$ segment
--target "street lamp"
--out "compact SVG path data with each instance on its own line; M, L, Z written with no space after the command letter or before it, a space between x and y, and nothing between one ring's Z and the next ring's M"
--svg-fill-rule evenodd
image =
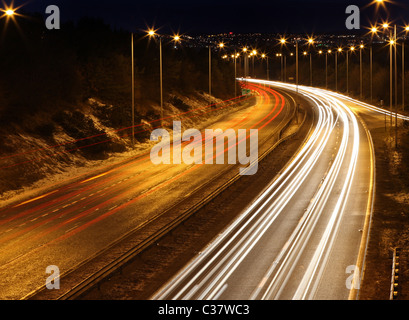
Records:
M349 55L348 51L346 52L347 56L346 54L347 68L347 95L349 95ZM352 46L350 49L351 53L355 51L355 47Z
M397 27L398 26L394 25L394 37L391 30L389 38L390 52L390 97L391 119L391 127L392 125L392 118L393 96L393 59L395 60L395 147L397 148L398 144L397 137L397 133L398 129L397 124L397 104L398 97L397 84L398 80L397 73ZM381 5L385 6L385 2L392 2L389 0L376 0L372 2L378 4L378 8L380 4ZM383 26L385 30L389 29L389 23L385 22L384 21ZM403 62L402 66L404 67L404 47L402 50L402 56ZM395 57L393 58L393 48L394 46L394 55ZM409 28L405 28L406 31L409 31ZM403 95L404 93L404 87L403 89ZM404 79L403 80L403 86L404 84ZM403 101L404 104L404 98ZM404 77L404 73L403 76Z
M285 83L287 80L287 58L288 57L284 56L284 73L282 69L282 78ZM287 43L287 39L285 37L281 37L280 39L280 43L281 49L281 51L284 45L285 47ZM281 54L281 63L283 63L283 57ZM282 68L283 70L283 65Z
M248 74L248 56L247 51L248 51L247 47L244 47L242 50L244 54L244 60L243 58L244 68L244 77L247 78Z
M376 26L372 26L371 29L371 37L370 56L370 93L371 105L373 102L373 42L373 36L377 35L378 33L378 29Z
M393 98L393 47L395 43L395 41L392 37L392 32L390 32L389 35L389 39L388 43L390 50L389 54L390 66L390 123L392 127L392 118ZM381 27L382 25L383 31L384 33L388 31L389 29L389 23L387 22L382 22ZM377 28L373 26L372 30L374 34L377 32ZM386 127L386 122L385 125Z
M160 63L160 104L161 110L160 108L161 115L160 113L161 123L162 126L163 122L163 62L162 57L163 59L162 48L162 40L161 36L157 34L155 30L152 29L148 31L148 36L152 38L156 36L160 37L159 38L159 43Z
M297 38L295 39L296 45L295 43L296 51L296 83L296 92L298 96L299 77L299 49L298 40Z
M336 91L338 91L338 54L341 54L343 49L342 48L338 48L335 55L335 81Z
M281 67L280 70L280 81L283 81L283 64L282 53L278 53L277 52L276 57L280 58Z
M134 140L135 138L134 133L135 135L134 129L135 131L135 126L134 122L135 118L134 114L135 108L135 76L134 57L134 33L132 33L131 36L131 63L132 71L131 69L132 75L132 85L131 83L132 89L131 87L132 95L132 111L131 109L132 117L132 146L133 148L135 142Z
M240 55L236 52L233 54L231 54L231 58L234 59L234 71L235 69L234 74L235 72L234 79L235 95L236 98L237 96L237 81L236 83L237 75L237 59L239 56ZM227 58L227 55L226 56Z
M261 55L262 59L266 59L266 64L267 68L266 73L267 77L267 81L269 81L269 57L265 54L264 53Z
M325 73L326 85L326 89L328 89L328 54L331 54L332 52L332 50L328 50L327 52L326 50L325 57ZM321 55L323 54L323 52L321 49L318 53Z
M313 84L313 76L312 59L312 55L310 52L310 85L312 88ZM309 37L308 40L308 46L313 46L314 44L314 39L311 37Z
M255 57L256 57L258 53L257 50L253 49L251 53L250 54L252 58L252 77L255 78L256 78L255 71Z
M364 48L364 46L362 43L360 46L360 93L361 101L363 98L363 71L362 56L362 52Z
M405 108L405 41L402 41L402 109L404 112ZM409 31L409 26L406 26L404 29L406 33L406 35Z
M5 8L1 8L0 11L4 13L0 16L0 18L6 17L7 19L12 18L14 18L14 16L18 15L17 12L17 11L21 6L17 8L13 8L12 6L5 6Z

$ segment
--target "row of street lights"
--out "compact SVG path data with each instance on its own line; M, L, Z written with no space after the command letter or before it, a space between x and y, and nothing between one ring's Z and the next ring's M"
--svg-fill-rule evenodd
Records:
M362 56L365 46L361 43L358 47L352 46L348 48L338 48L335 50L319 50L317 54L322 55L325 53L326 65L325 70L326 88L328 88L328 55L335 53L335 90L338 91L338 59L340 54L346 51L346 62L347 66L346 75L346 85L347 95L349 95L349 66L350 55L359 50L360 60L360 92L361 100L363 97L363 67ZM235 80L237 77L237 60L243 53L244 57L244 76L246 77L249 73L248 61L251 59L254 72L254 60L258 56L267 61L267 80L269 80L269 56L265 53L260 53L255 49L251 49L245 47L240 50L235 52L230 55L225 54L222 58L230 58L234 60L235 68ZM160 85L161 107L161 120L163 117L163 75L162 52L162 37L152 29L147 32L149 37L159 37L160 65ZM315 39L310 37L306 39L295 39L296 55L295 53L296 63L296 84L298 92L299 78L299 43L305 41L308 47L315 45ZM391 89L392 87L392 51L395 47L395 68L396 70L396 51L397 39L395 30L395 36L391 33L389 42L390 46L391 74ZM209 95L212 95L212 49L215 45L209 45ZM371 102L373 97L373 51L371 42L370 51L370 78ZM286 56L281 53L275 55L281 59L281 80L286 79ZM311 51L303 51L303 56L309 56L310 64L310 85L313 86L313 60ZM284 37L278 40L282 47L288 45L288 40ZM175 34L171 39L176 43L181 41L181 36ZM378 34L379 30L377 27L371 27L372 36ZM402 66L404 74L404 44L402 44ZM133 53L133 33L132 36L132 72L134 72ZM227 46L222 42L217 45L218 49L223 49ZM389 28L389 24L383 22L382 26L385 30ZM392 107L393 95L391 90L391 109ZM402 97L402 104L404 108L404 91ZM134 109L134 92L132 95L133 104L132 108ZM409 26L404 28L407 33L409 30ZM235 86L235 94L237 97L237 86ZM132 79L134 89L134 73ZM402 78L404 88L404 76ZM291 52L290 56L295 56ZM395 82L395 87L397 90L397 85ZM397 72L395 71L397 77Z
M383 28L384 33L389 30L389 38L387 42L389 49L390 71L390 97L391 127L392 125L392 120L393 100L395 95L395 120L396 134L395 141L397 141L397 116L398 94L397 48L399 44L398 29L397 25L393 25L393 31L392 33L390 23L384 22L377 26L371 26L370 31L372 38L369 46L370 64L370 96L371 104L373 101L373 47L372 42L374 36L378 36ZM334 53L335 57L335 90L338 91L338 63L339 55L346 52L346 86L347 96L350 92L349 79L350 56L359 50L360 66L360 96L363 100L363 53L366 46L362 43L359 45L354 45L346 48L339 47L333 50L319 50L317 54L321 55L325 54L326 64L325 71L326 87L328 90L328 55ZM306 39L294 39L296 52L295 54L296 62L296 85L298 93L299 77L299 44L305 41L309 47L315 45L315 39L309 37ZM402 108L404 111L405 105L405 45L403 37L402 39ZM306 57L309 56L310 64L310 85L313 86L313 60L311 50L306 50L301 54ZM283 68L284 70L284 79L286 79L286 56L281 53L275 55L281 59L281 78L283 81ZM286 46L290 41L283 36L279 41L280 46ZM402 30L401 34L409 32L409 26L400 27ZM264 53L260 56L268 61L268 55ZM257 51L254 49L254 54L247 57L253 57L253 63ZM393 81L393 75L395 72L395 81ZM267 70L267 78L269 78L269 73ZM393 87L395 87L395 93L393 93ZM243 52L248 50L244 47ZM290 56L295 56L291 52ZM227 58L228 54L223 57ZM284 60L284 68L283 65L283 58Z
M395 123L397 123L398 86L397 57L398 36L397 25L394 25L392 31L389 22L382 22L380 27L376 25L371 27L370 30L372 37L376 35L383 29L384 33L389 31L390 81L390 107L392 115L393 101L393 66L395 70ZM248 59L252 59L253 73L255 59L259 54L256 49L249 49L246 46L239 51L235 51L230 57L235 61L235 80L237 77L237 60L242 52L244 56L244 73L245 77L249 74ZM160 72L160 93L161 125L163 117L163 71L162 48L162 36L157 34L156 30L150 29L146 34L151 38L159 38ZM325 73L326 83L326 88L328 88L328 55L335 52L335 90L338 91L338 55L344 51L343 47L335 50L325 50L326 64L326 69ZM132 33L131 43L132 49L132 128L132 142L134 145L134 131L135 91L134 56L134 34ZM315 41L311 36L306 39L295 39L296 77L296 85L298 93L299 77L299 41L306 41L308 47L313 46ZM404 41L402 41L402 110L405 106L405 48ZM362 43L359 47L360 61L360 92L361 100L363 97L363 75L362 54L365 47ZM372 42L371 40L370 51L370 96L372 102L373 96L373 55ZM0 10L3 13L0 18L14 19L14 16L18 15L15 11L19 8L6 7ZM347 95L349 95L349 56L358 49L354 46L346 49L347 79ZM209 43L209 95L212 95L212 47ZM281 79L286 81L286 56L280 53L275 55L281 59ZM303 56L309 56L310 62L310 85L313 86L313 64L312 53L308 51L304 51ZM267 61L267 80L269 80L269 56L265 53L260 54L262 59ZM286 46L288 41L284 36L278 41L282 46ZM177 34L171 38L176 43L181 42L181 36ZM225 44L221 42L216 46L220 49L225 49ZM374 0L378 5L384 4L385 0ZM409 32L409 26L404 26L403 32ZM324 54L324 50L318 50L319 55ZM235 94L237 97L237 86L235 86ZM225 54L224 58L228 58L229 56Z
M340 47L334 50L329 49L327 50L319 50L317 54L321 55L325 54L326 62L326 73L325 71L326 79L326 88L328 88L328 55L335 53L335 90L338 91L338 59L340 54L346 52L347 76L347 93L349 96L349 73L350 55L351 55L359 50L360 62L360 97L363 98L363 52L366 47L362 43L358 46L353 46L345 48ZM373 99L373 53L372 42L369 47L370 51L370 72L371 102ZM303 56L310 58L310 85L313 86L313 66L312 53L309 51L303 51ZM391 50L395 47L395 70L397 61L396 56L397 39L395 31L395 36L391 37L388 43ZM296 83L298 86L298 56L299 58L298 49L300 40L295 38L296 54ZM286 75L286 56L281 53L277 53L275 56L281 58L282 66L281 79L283 79L283 67ZM404 42L402 42L402 75L404 75L405 64L404 63L405 59ZM375 35L380 31L376 26L371 28L372 35ZM313 38L306 39L308 45L310 46L314 45L315 41ZM282 38L278 41L282 45L287 45L289 40ZM382 25L384 29L389 28L389 24L383 23ZM268 60L268 57L264 52L261 57ZM409 26L405 26L404 31L409 33ZM402 105L404 109L404 94L402 97ZM390 54L391 62L394 54ZM404 88L404 76L402 79L403 83L402 87ZM294 54L290 52L290 56L294 56ZM228 58L227 54L222 58ZM397 72L395 72L395 76L397 76ZM284 68L283 65L283 58L284 60ZM245 47L243 51L247 50ZM256 52L255 49L252 54Z
M162 35L160 35L153 29L149 29L147 32L147 36L150 38L159 38L159 57L160 79L160 110L161 126L163 126L163 60L162 39ZM132 67L132 143L134 146L134 137L135 115L135 85L134 62L134 32L131 35L131 45ZM212 93L212 47L213 46L209 45L209 95L213 94ZM175 34L171 38L175 44L179 43L183 40L179 34ZM224 49L224 43L219 43L217 48ZM237 75L235 73L235 78ZM237 90L236 95L237 97Z

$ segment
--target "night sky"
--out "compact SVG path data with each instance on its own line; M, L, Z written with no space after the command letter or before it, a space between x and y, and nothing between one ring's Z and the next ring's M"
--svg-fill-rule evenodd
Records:
M286 0L282 1L272 0L237 0L233 1L199 0L184 1L180 0L173 1L157 0L142 1L136 0L33 0L27 3L27 1L15 0L15 5L25 4L24 9L30 12L45 12L46 5L53 4L60 6L62 21L75 20L84 16L101 18L114 27L135 31L145 29L150 26L160 27L163 32L177 31L190 34L201 33L217 33L224 32L245 33L252 32L269 33L302 32L311 33L348 32L345 26L347 15L345 11L347 6L353 4L358 5L361 9L361 23L363 27L368 26L370 21L375 21L375 6L367 7L371 0ZM391 19L397 19L397 23L409 22L409 4L407 0L395 0L394 3L388 3L387 8ZM387 17L384 9L379 9L378 19ZM12 0L4 0L7 4Z

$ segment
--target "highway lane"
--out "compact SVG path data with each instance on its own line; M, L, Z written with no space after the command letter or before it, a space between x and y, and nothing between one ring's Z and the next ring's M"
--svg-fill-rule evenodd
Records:
M193 193L204 185L208 186L206 192L210 192L218 186L211 183L216 177L225 176L226 181L238 172L240 165L199 165L193 164L153 165L148 152L137 155L133 158L89 176L59 187L41 196L3 208L0 212L0 299L19 299L44 286L47 275L44 270L50 265L58 266L62 275L76 268L81 262L92 257L124 235L156 217ZM254 106L234 112L205 127L207 129L259 129L260 154L270 146L277 132L284 124L293 110L294 105L291 99L274 90L265 89L257 85L251 85L251 89L257 94L257 102ZM204 141L203 146L203 158L207 157L205 145L211 141ZM61 285L64 290L63 279Z
M372 206L374 165L372 141L365 127L351 110L348 101L325 91L307 87L298 87L299 92L315 106L315 128L303 147L281 175L276 178L251 206L246 209L235 222L231 225L168 283L154 295L152 299L289 299L301 300L324 299L342 299L355 298L363 271L363 261ZM249 82L260 83L295 92L295 86L280 83L249 79Z

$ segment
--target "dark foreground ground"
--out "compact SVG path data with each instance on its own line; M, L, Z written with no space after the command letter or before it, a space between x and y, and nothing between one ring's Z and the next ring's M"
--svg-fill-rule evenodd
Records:
M362 289L360 295L360 300L388 300L390 295L392 272L392 248L401 248L399 272L398 300L409 300L409 200L408 187L409 175L406 164L408 159L406 154L409 147L404 143L408 134L408 129L400 128L398 149L395 149L395 144L392 139L388 139L384 128L378 128L371 131L375 147L376 159L376 192L372 226L367 256L366 267Z

